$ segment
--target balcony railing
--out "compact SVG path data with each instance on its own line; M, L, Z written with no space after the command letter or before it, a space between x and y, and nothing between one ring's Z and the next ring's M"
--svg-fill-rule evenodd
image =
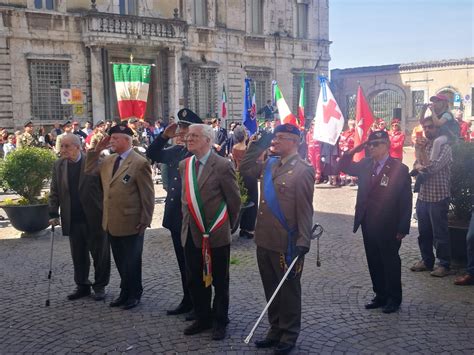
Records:
M135 35L139 38L142 37L169 38L174 38L178 39L186 37L187 26L186 22L174 19L165 19L145 17L111 14L93 12L85 15L87 32L100 34Z

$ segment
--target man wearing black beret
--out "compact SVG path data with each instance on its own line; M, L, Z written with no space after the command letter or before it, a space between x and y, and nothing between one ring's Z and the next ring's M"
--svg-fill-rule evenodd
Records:
M364 307L368 309L383 308L383 313L392 313L398 310L402 300L401 269L401 262L399 254L402 239L409 233L412 205L411 179L408 173L408 167L389 155L390 147L390 140L386 131L375 131L370 134L368 141L345 153L339 161L338 169L349 175L358 177L358 189L353 233L361 226L365 250L375 298ZM369 156L358 162L352 162L354 154L366 148L368 149Z

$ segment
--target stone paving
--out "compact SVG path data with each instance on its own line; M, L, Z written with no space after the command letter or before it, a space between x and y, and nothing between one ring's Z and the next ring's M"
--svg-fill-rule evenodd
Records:
M44 307L47 296L50 243L49 235L38 238L17 238L18 234L4 223L0 231L0 278L2 285L0 292L0 354L67 353L127 353L132 354L163 353L167 354L184 353L268 354L272 351L257 351L252 344L246 345L243 341L249 332L265 304L263 292L256 264L254 241L234 237L231 249L231 279L230 322L226 340L212 341L210 332L192 336L183 336L183 329L188 325L183 316L167 317L164 311L177 305L181 297L179 274L169 233L160 226L163 210L164 191L156 186L157 205L152 228L146 233L143 263L143 281L145 289L141 305L130 311L108 308L108 302L118 294L118 276L114 264L106 302L96 302L91 298L68 302L65 297L74 287L68 240L57 231L54 244L53 276L51 286L51 307ZM356 188L319 186L314 195L315 219L325 228L320 247L322 266L316 267L316 246L314 242L305 264L303 275L303 309L302 330L295 353L461 353L474 354L474 287L453 286L454 275L440 279L432 277L427 273L413 273L408 269L419 257L416 236L416 221L413 221L412 232L404 241L401 250L404 299L399 313L386 315L379 310L366 311L363 306L373 295L360 233L351 234ZM263 337L268 325L265 317L251 341Z

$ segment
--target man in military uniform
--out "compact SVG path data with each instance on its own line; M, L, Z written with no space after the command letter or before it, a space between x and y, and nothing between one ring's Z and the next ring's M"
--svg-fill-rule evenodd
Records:
M17 140L16 147L18 149L29 147L35 147L39 146L39 142L37 137L33 132L33 124L31 120L28 120L24 125L24 131Z
M86 146L90 149L95 149L95 146L105 137L104 132L106 128L105 122L101 120L96 123L94 130L94 132L90 138L90 142L87 142L87 137L86 140Z
M192 304L186 280L186 275L184 251L181 241L182 213L181 208L181 177L179 173L179 162L191 156L185 145L185 137L191 124L204 122L191 110L184 108L178 112L179 123L172 123L167 126L165 130L158 135L148 149L146 154L148 158L154 162L165 164L167 165L167 176L168 184L163 221L163 226L170 230L173 243L174 249L180 272L184 296L177 308L167 311L167 315L176 315L188 312L192 310ZM176 145L166 148L168 140L175 138Z
M339 143L339 149L342 154L349 151L354 148L355 126L355 119L348 119L348 129L343 132L340 136ZM341 181L341 185L345 185L350 179L350 186L355 186L356 177L352 176L348 178L345 173L341 171L339 175Z
M141 143L140 138L140 134L139 134L137 125L139 121L138 120L137 118L133 117L128 120L128 126L132 131L133 132L132 141L133 146L136 147L140 146Z
M299 258L290 276L284 283L268 310L270 328L265 339L256 341L256 346L261 349L276 346L275 354L286 354L293 350L301 328L301 286L300 281L304 260L304 255L309 251L313 212L312 204L315 178L313 167L302 159L297 153L300 136L300 131L295 125L284 124L275 128L274 135L268 134L251 144L240 165L240 174L258 177L263 174L261 182L261 195L255 233L255 241L257 245L257 260L267 302L270 299L288 267L297 255ZM271 156L263 163L259 162L258 157L270 146Z
M61 141L64 136L68 134L73 133L73 126L71 121L67 120L62 124L63 133L58 136L57 135L55 146L55 151L59 156L61 149Z

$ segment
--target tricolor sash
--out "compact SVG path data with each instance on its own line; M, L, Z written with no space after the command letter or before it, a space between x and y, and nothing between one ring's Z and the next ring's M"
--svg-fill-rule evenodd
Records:
M202 247L203 269L203 279L206 288L212 284L212 266L211 251L209 239L210 234L222 226L228 217L227 208L225 201L221 202L215 216L208 227L206 223L205 213L197 182L197 174L195 166L196 157L194 155L185 160L185 195L189 210L202 235Z
M278 161L278 157L270 157L267 161L264 174L263 186L265 199L267 201L267 205L274 216L288 233L288 241L287 250L285 254L285 258L286 268L290 265L293 260L294 254L294 236L297 231L297 227L290 228L282 211L277 197L272 177L272 166Z

